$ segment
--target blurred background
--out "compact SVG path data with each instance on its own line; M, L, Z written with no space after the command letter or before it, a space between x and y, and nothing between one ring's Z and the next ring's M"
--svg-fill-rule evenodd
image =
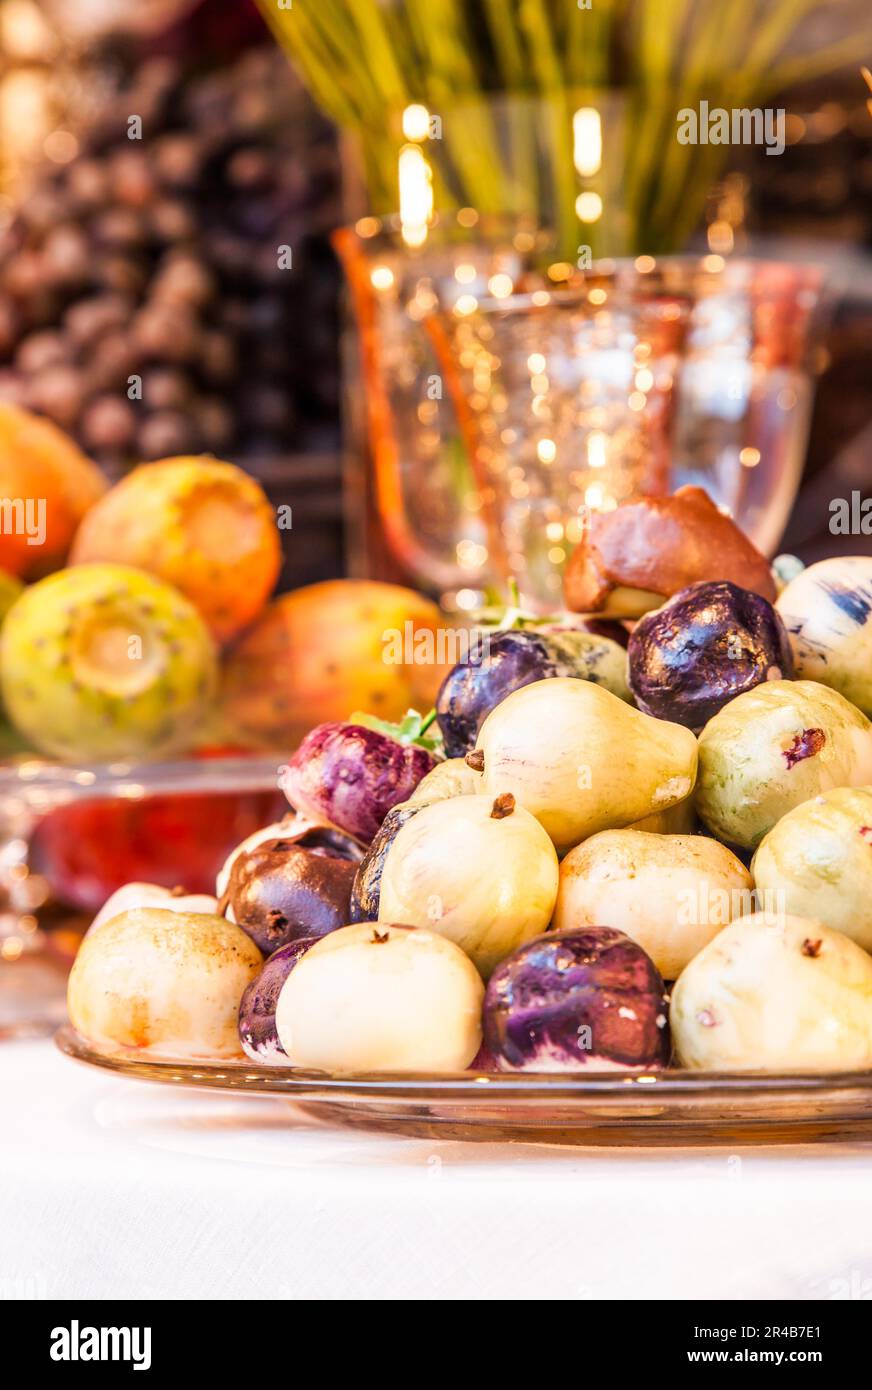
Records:
M242 464L263 482L273 502L293 505L281 588L351 572L414 580L435 592L449 588L440 574L416 573L369 493L361 398L353 325L330 233L343 224L372 235L386 216L425 198L424 219L499 216L553 232L552 265L569 269L582 242L597 255L651 255L693 249L713 257L774 256L824 265L831 302L826 335L813 345L817 390L799 492L782 545L809 560L841 548L869 550L872 538L830 534L828 501L868 484L872 421L872 95L860 69L872 60L872 23L865 0L761 0L734 6L726 27L719 4L602 0L587 14L569 0L363 4L295 0L291 7L232 0L0 0L0 398L52 418L115 478L137 461L208 451ZM697 148L683 164L669 130L676 106L700 93L727 106L761 102L786 109L786 151L775 159L761 145ZM577 101L596 116L593 163L576 160L566 131ZM293 267L276 272L279 247L292 249ZM343 365L352 396L341 423ZM142 400L128 398L128 381L142 378ZM472 560L482 538L461 537Z

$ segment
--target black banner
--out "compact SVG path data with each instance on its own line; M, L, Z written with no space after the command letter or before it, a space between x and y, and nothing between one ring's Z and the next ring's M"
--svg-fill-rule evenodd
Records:
M61 1383L72 1377L163 1375L182 1368L225 1378L238 1368L261 1378L274 1370L287 1377L294 1376L294 1352L311 1359L312 1339L302 1337L304 1313L273 1305L240 1301L236 1303L108 1302L7 1302L0 1305L5 1348L13 1348L16 1373L36 1369ZM636 1367L658 1376L682 1368L703 1378L712 1370L740 1371L748 1367L766 1367L777 1381L781 1373L799 1367L829 1373L856 1365L868 1339L868 1318L857 1299L837 1302L743 1303L588 1302L570 1316L572 1320L550 1351L562 1360L570 1354L582 1377L622 1375ZM496 1323L489 1332L484 1324L478 1339L492 1369L494 1343L506 1335ZM365 1370L371 1351L371 1341L347 1341L356 1369ZM336 1373L336 1345L343 1337L328 1340L330 1374ZM536 1343L541 1341L540 1313L530 1310ZM411 1340L403 1335L400 1356L414 1357ZM549 1341L554 1337L555 1316L548 1312ZM447 1347L445 1326L438 1333L437 1345ZM435 1348L427 1340L426 1353L429 1363ZM351 1302L368 1302L365 1292ZM377 1326L385 1332L384 1313ZM396 1366L398 1347L390 1357Z

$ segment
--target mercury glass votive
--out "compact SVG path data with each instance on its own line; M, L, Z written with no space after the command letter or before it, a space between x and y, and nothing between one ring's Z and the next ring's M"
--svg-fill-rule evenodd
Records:
M702 485L766 553L776 548L795 495L802 467L813 388L809 354L822 280L818 268L707 257L644 258L602 263L573 275L567 286L502 297L470 294L429 317L430 330L491 524L493 558L504 579L515 578L526 605L548 609L560 601L563 568L591 510L610 510L632 496L670 492L687 483Z
M434 310L458 311L484 297L500 299L545 282L552 235L522 220L484 219L468 208L436 217L420 244L409 245L399 219L364 218L333 236L351 291L355 332L350 334L346 356L346 420L351 447L346 486L349 503L349 530L356 553L351 556L352 570L388 577L401 576L453 603L460 595L460 606L474 606L496 575L493 550L500 544L494 514L487 503L489 482L476 455L467 448L428 322Z

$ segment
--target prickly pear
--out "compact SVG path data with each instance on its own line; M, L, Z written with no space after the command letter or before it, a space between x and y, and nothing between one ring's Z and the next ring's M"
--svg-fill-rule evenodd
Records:
M107 483L98 467L81 453L72 440L51 421L7 403L0 403L0 498L5 499L12 522L0 527L0 567L12 574L29 578L41 577L62 564L82 517L106 490Z
M281 548L275 512L259 484L238 467L212 458L179 457L141 465L114 486L86 517L76 536L71 557L73 563L104 562L133 564L177 587L197 607L218 643L228 641L257 616L275 585L281 562Z
M215 649L203 621L188 600L170 586L126 565L81 565L54 574L28 589L10 610L0 636L0 684L6 709L16 728L41 752L67 760L98 761L153 756L182 748L201 723L215 688L217 678Z

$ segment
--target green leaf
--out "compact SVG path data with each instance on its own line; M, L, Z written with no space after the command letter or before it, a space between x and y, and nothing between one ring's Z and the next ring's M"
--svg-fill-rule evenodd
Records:
M442 754L442 736L438 726L430 732L436 718L436 710L433 709L424 715L410 708L400 723L388 722L366 712L356 711L351 715L348 722L372 729L394 739L401 744L419 746L433 753Z

